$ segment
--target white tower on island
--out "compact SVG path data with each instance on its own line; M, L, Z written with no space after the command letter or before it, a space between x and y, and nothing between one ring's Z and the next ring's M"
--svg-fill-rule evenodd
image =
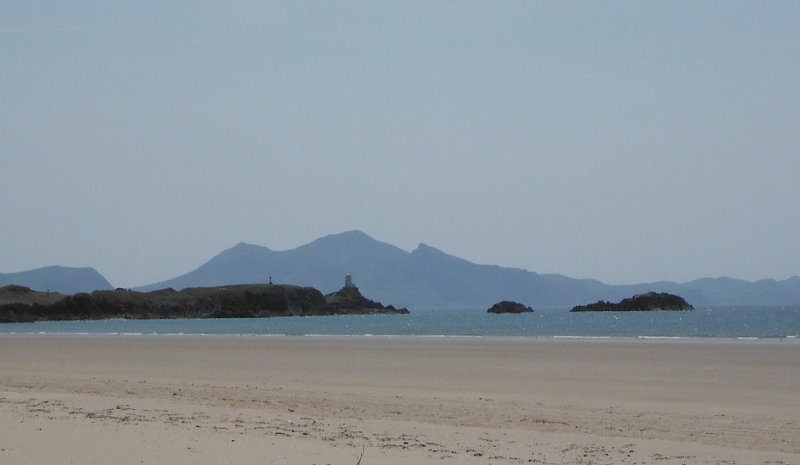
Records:
M344 288L356 288L355 284L352 282L352 278L351 274L347 273L345 279L345 283Z

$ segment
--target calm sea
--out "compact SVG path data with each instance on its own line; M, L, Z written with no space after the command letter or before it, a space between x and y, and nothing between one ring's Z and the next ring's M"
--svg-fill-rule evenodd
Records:
M128 335L224 335L237 336L301 335L350 336L508 337L559 337L686 338L782 338L797 339L800 335L800 306L785 307L716 307L684 312L647 312L569 313L567 309L541 309L532 314L508 315L487 314L486 309L416 309L409 315L335 316L313 317L288 317L256 319L112 320L0 324L0 335L21 334Z

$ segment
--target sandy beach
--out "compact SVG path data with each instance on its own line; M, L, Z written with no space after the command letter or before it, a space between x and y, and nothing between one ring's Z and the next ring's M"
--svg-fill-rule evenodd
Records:
M98 337L0 336L0 464L306 464L311 465L436 464L800 464L800 343L792 340L737 341L450 338L312 337Z

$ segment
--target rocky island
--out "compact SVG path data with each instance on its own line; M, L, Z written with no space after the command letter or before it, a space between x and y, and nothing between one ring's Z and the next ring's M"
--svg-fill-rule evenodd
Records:
M599 312L622 311L648 311L663 310L676 311L691 310L695 309L681 297L672 294L664 293L649 292L642 294L634 295L633 297L624 299L619 303L606 302L601 300L595 303L587 305L573 307L569 312Z
M495 304L486 312L496 314L513 314L528 313L535 312L532 308L516 302L510 301L502 301Z
M359 314L408 314L408 310L386 306L363 297L355 286L347 286L336 292L326 295L314 288L289 285L265 284L254 284L199 288L189 288L178 291L167 289L143 293L124 289L67 295L34 291L26 287L13 285L0 288L0 323L71 320L130 319L219 318L258 318L284 316L309 316Z

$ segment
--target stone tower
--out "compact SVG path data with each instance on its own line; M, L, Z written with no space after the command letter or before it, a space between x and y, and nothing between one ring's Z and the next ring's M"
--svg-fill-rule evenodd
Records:
M352 282L352 278L351 274L347 273L345 279L345 283L344 288L356 288L355 284Z

